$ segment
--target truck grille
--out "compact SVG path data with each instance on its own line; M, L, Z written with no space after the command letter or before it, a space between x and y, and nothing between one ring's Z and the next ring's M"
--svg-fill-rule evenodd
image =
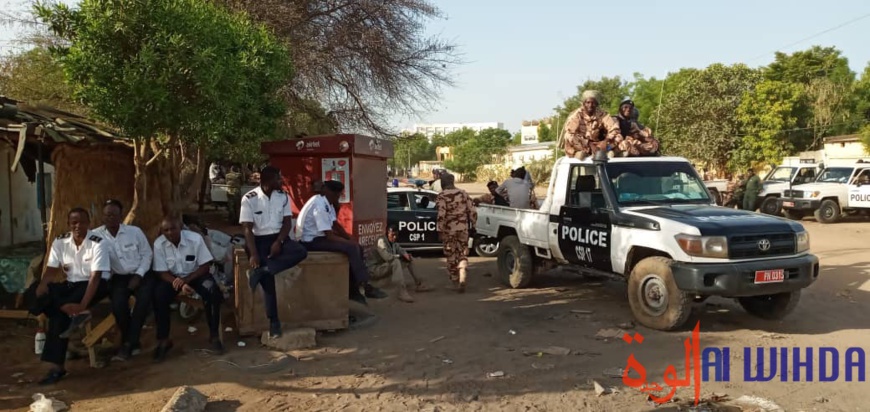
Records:
M733 259L761 257L770 257L794 254L796 249L795 240L795 234L791 233L780 233L776 234L733 235L729 237L729 257ZM770 247L766 250L762 250L759 245L764 239L770 243Z
M803 196L803 192L799 190L786 190L782 193L784 193L784 197L795 198L802 198Z

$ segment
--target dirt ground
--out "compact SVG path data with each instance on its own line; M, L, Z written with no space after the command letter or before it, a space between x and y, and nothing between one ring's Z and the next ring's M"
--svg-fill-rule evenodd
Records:
M358 329L318 335L318 349L294 353L286 368L268 373L244 371L230 364L256 364L263 349L255 338L245 338L246 348L237 347L238 335L226 333L227 355L215 358L196 350L205 345L205 321L194 322L200 331L190 335L186 323L175 317L173 327L176 346L165 364L155 365L149 362L154 330L150 325L144 333L146 352L130 361L92 370L84 360L69 361L70 375L55 387L39 388L34 383L44 371L33 354L33 323L5 321L0 325L0 410L26 410L34 393L47 393L81 411L158 411L180 385L192 385L209 396L208 411L263 411L267 410L346 411L473 411L484 410L529 411L564 410L619 411L676 410L691 401L694 388L679 388L676 397L681 401L656 408L646 400L647 395L624 385L620 378L605 377L604 371L625 367L630 353L643 363L651 379L660 382L667 365L673 364L683 371L683 340L690 336L690 330L665 333L624 324L632 321L622 282L582 277L557 271L539 277L530 289L508 290L497 279L494 259L471 257L469 291L462 296L448 290L444 259L437 254L422 255L418 265L425 280L437 288L434 292L416 295L417 303L407 304L391 299L370 301L370 309L379 317L373 325ZM868 336L870 301L870 264L867 239L870 234L870 221L823 225L807 219L803 223L811 233L812 250L822 261L821 278L805 292L796 311L781 323L750 318L733 300L711 299L699 306L700 347L731 347L731 383L701 383L701 395L725 394L732 399L745 395L764 398L789 411L854 411L867 409L866 382L844 382L843 356L847 347L860 347ZM840 381L819 384L817 364L813 382L743 382L743 347L762 347L834 347L840 349ZM626 344L622 339L595 339L601 329L621 327L644 336L643 344ZM553 346L570 349L570 354L537 355L538 348ZM613 391L599 397L594 393L592 379ZM504 377L487 377L491 372L503 372ZM479 191L480 185L469 185L470 191Z

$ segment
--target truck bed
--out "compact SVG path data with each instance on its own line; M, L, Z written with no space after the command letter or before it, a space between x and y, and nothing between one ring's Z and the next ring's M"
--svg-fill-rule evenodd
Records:
M478 234L493 237L499 237L499 231L514 231L522 243L527 245L544 248L549 248L547 230L540 230L549 226L549 213L544 211L531 209L519 209L503 206L482 204L477 207L478 216L476 229Z

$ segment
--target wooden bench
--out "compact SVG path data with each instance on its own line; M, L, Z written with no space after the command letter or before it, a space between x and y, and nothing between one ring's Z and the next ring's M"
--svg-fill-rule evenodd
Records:
M346 255L329 252L309 252L307 259L295 267L276 275L276 290L278 305L278 313L283 328L309 327L318 330L333 330L346 329L348 325L349 304L348 299L348 261ZM265 313L261 286L252 292L249 286L247 274L249 267L247 255L242 248L235 248L234 253L235 307L236 325L240 335L249 336L269 330L269 321Z

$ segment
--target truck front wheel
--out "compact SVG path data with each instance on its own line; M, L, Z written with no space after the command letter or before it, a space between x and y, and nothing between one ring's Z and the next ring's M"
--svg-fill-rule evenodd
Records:
M771 196L765 198L762 202L760 209L761 212L769 215L780 216L781 212L779 202L776 197Z
M763 319L772 320L779 320L783 318L793 311L800 300L801 290L796 291L770 295L737 298L738 302L746 311L752 315Z
M504 284L513 288L522 288L527 286L530 282L534 274L534 260L530 249L526 246L521 244L517 236L512 235L504 238L499 242L499 246L497 262L500 278Z
M819 208L814 213L816 220L820 223L836 223L839 219L841 215L841 211L838 203L831 199L827 199L822 201Z
M628 298L630 307L634 316L641 324L652 329L668 331L682 327L688 319L691 313L694 296L679 289L676 284L670 267L671 259L658 256L642 259L633 269L628 280Z

